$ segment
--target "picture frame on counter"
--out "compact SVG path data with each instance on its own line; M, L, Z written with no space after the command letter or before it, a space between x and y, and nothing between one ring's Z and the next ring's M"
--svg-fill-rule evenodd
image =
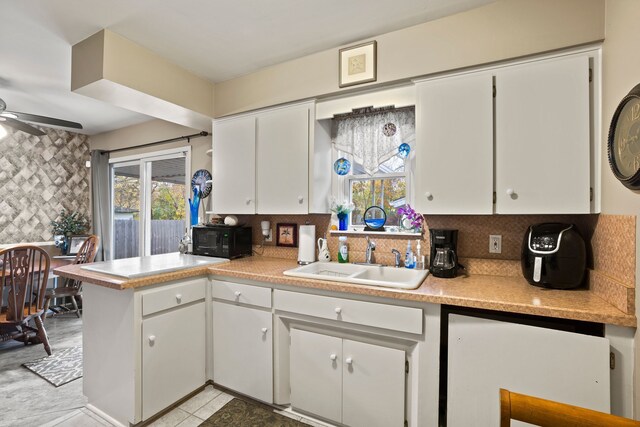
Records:
M289 223L277 223L276 230L276 246L289 247L298 247L298 241L297 224Z
M377 81L377 43L376 40L344 48L339 50L339 88Z
M89 236L90 235L73 235L68 237L68 249L66 255L77 255L80 249Z

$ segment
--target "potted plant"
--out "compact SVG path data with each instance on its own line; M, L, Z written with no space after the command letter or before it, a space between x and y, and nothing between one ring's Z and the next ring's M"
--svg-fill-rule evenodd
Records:
M354 204L347 201L341 204L337 202L334 197L330 197L329 202L330 206L330 210L336 214L339 222L339 230L347 230L348 226L348 216L350 212L355 208Z
M69 242L69 237L73 235L84 234L89 228L89 220L85 215L78 212L77 211L69 212L63 208L58 219L51 222L56 247L61 247L63 255L67 253Z
M398 208L396 212L400 217L400 227L405 230L411 232L421 233L423 229L424 223L424 219L423 215L417 212L408 204L404 206L399 208Z

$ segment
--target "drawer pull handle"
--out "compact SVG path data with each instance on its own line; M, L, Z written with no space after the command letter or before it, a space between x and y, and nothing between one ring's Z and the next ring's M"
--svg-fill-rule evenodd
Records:
M339 314L337 315L341 314L342 310L340 307L336 307L334 310L336 314Z
M267 333L268 329L269 328L264 327L262 328L261 329L262 333L265 334Z
M331 354L330 356L330 360L332 361L336 361L337 357L337 355L335 354Z
M235 291L234 294L237 300L238 299L239 299L241 295L241 292L239 291Z
M149 343L152 347L154 344L156 339L155 335L150 335L148 338Z
M182 301L182 295L180 294L176 294L176 299L177 303L181 303Z
M348 365L352 365L353 361L354 360L350 357L349 357L345 359L345 361Z

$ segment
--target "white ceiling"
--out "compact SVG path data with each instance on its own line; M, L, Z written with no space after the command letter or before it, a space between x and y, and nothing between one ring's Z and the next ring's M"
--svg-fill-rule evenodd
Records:
M191 71L214 82L223 81L270 65L480 6L495 0L134 0L0 0L0 98L4 99L9 110L55 117L83 123L85 133L95 134L146 121L149 117L70 92L71 46L104 28L110 29Z

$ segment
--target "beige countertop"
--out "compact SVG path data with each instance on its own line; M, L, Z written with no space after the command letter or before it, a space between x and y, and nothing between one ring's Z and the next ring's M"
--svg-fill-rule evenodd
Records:
M54 272L60 276L81 280L85 282L117 289L137 288L179 279L209 274L231 278L236 278L288 285L299 287L420 302L425 302L517 313L587 321L632 327L636 327L636 317L622 312L587 289L569 290L550 290L529 285L524 278L487 275L459 276L453 279L440 279L429 275L420 287L414 290L403 290L299 278L283 275L283 271L297 267L295 260L254 256L208 267L201 267L134 279L125 279L80 269L79 266L71 265L58 268Z

